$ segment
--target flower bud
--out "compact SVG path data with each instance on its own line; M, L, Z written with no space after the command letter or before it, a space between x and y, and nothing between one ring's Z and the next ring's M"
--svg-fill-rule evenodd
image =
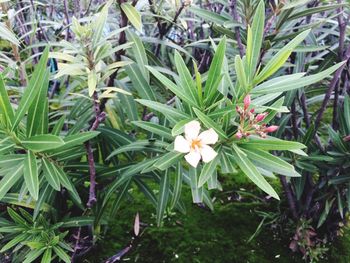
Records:
M346 142L350 141L350 135L348 135L344 137L343 140L345 142Z
M255 109L253 107L250 111L251 114L252 112L252 115L255 111Z
M263 121L265 118L267 114L266 112L264 113L258 114L256 117L256 121L259 122Z
M272 126L267 127L264 131L267 133L275 132L279 127L279 126L272 125Z
M235 136L237 139L241 139L243 136L243 134L239 131L238 131Z
M249 107L251 102L251 98L249 94L244 98L244 102L243 100L244 104L244 110L247 110Z

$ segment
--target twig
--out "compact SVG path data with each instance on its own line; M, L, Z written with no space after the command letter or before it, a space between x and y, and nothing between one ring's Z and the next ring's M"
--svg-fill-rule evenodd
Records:
M172 21L168 26L167 23L163 23L159 29L159 39L162 40L164 36L168 33L173 26L175 23L176 25L177 20L181 13L187 5L185 0L181 5L180 7L175 14L175 15ZM157 46L155 53L155 54L158 58L159 54L161 45L160 42Z

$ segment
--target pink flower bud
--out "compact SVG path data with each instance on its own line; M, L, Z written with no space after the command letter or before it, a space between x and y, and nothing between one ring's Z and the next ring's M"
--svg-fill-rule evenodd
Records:
M244 98L244 102L243 100L244 104L244 110L247 110L249 107L251 102L251 98L249 94Z
M267 114L268 113L260 113L262 114L258 114L256 117L256 121L259 122L263 121L265 118Z
M241 132L237 132L235 136L237 139L241 139L243 136Z
M275 131L280 127L278 126L273 125L268 127L264 130L266 133L270 133Z
M255 111L255 109L253 107L250 111L251 114L252 112L252 115Z

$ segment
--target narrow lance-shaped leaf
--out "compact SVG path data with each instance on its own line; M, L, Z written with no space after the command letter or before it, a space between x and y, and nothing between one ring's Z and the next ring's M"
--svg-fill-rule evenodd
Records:
M42 162L43 172L45 177L50 185L57 191L61 190L60 189L60 181L55 169L51 163L50 161L45 158L42 158Z
M254 80L254 85L263 81L280 69L289 57L292 52L307 36L310 32L310 30L306 30L297 36L286 45L276 54L269 60L267 64Z
M160 189L158 198L157 213L157 225L160 226L162 222L163 218L166 208L169 196L170 181L169 170L166 170L164 174L161 179L160 185Z
M199 110L195 108L193 108L194 111L197 116L201 121L207 128L211 128L215 130L221 138L226 139L227 137L226 133L222 130L222 128L206 115Z
M5 175L0 182L0 200L2 200L2 199L7 193L16 183L21 177L23 173L23 162L16 166Z
M44 101L46 99L49 82L49 72L47 68L44 74L44 78L42 84L39 88L39 92L33 102L31 106L29 107L27 119L27 137L32 137L30 136L36 135L39 130L42 120L43 115L41 114L46 111L44 110L45 105Z
M309 76L303 77L293 81L287 81L283 82L283 86L281 83L276 83L269 85L265 85L267 84L263 83L252 90L251 94L268 94L280 92L283 92L307 86L315 83L324 79L330 75L342 66L344 65L345 61L343 61L327 69L316 74L311 75Z
M172 198L170 207L171 207L172 210L176 205L180 199L182 186L183 176L183 170L182 166L180 162L178 162L177 169L176 168L175 178L174 189Z
M27 157L24 161L24 168L23 173L24 171L24 177L26 185L32 197L36 200L38 200L39 192L39 176L37 164L36 159L36 157L32 151L28 151L27 153Z
M148 70L144 67L148 65L148 61L146 51L139 36L134 32L130 30L126 30L127 39L133 42L132 48L132 52L139 67L142 72L143 75L147 82L148 84L150 80L150 79Z
M195 102L199 107L199 100L197 91L196 86L188 69L186 65L178 51L175 51L175 56L174 56L176 68L178 72L179 73L181 86L184 90L191 98L191 100Z
M271 196L279 200L278 194L276 192L272 187L265 179L256 168L250 161L245 154L239 147L234 144L233 145L233 154L235 158L236 162L242 171L260 188L265 192Z
M264 27L265 19L265 8L264 1L260 0L257 8L253 17L253 20L251 28L248 26L247 46L246 55L250 79L252 79L255 73L256 68L260 57L260 52L262 44L263 38Z
M206 105L210 105L212 103L216 93L219 91L214 88L218 86L213 84L217 81L217 77L221 75L222 68L225 54L226 46L226 37L224 37L220 42L217 48L208 72L208 77L205 85L204 96L204 101Z
M47 61L48 57L49 49L50 48L46 47L41 57L39 62L35 68L34 73L33 73L28 85L25 90L22 97L17 109L12 127L12 131L14 131L35 99L40 90L40 88L44 80Z
M13 109L10 102L5 85L2 74L0 74L0 115L6 116L5 117L5 118L11 129L12 124L14 120L14 114Z
M59 137L54 135L48 134L44 134L46 135L40 135L34 136L25 140L22 140L21 143L29 150L38 152L57 148L64 145L64 141Z
M137 9L132 5L129 3L122 3L121 6L122 9L125 14L128 18L128 19L135 28L140 32L142 32L142 25L141 16Z

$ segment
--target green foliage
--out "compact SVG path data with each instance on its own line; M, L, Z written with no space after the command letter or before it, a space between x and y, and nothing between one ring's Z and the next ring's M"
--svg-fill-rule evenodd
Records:
M206 4L202 1L108 1L99 6L100 1L92 1L87 7L78 0L59 3L6 1L1 1L0 35L3 40L0 61L0 201L8 210L1 212L2 252L8 253L14 262L74 262L99 241L110 224L137 190L154 208L156 226L166 226L173 213L185 213L187 205L180 196L191 193L192 202L213 210L217 205L212 192L226 190L222 182L243 173L259 190L259 200L277 199L290 204L291 212L280 217L292 216L295 226L318 233L310 246L307 235L299 235L294 250L302 252L305 260L317 260L325 249L320 240L333 238L340 228L339 223L345 219L350 208L349 171L347 160L349 155L350 109L348 70L349 51L347 31L348 5L340 1L314 5L309 1L264 1L222 1ZM328 108L329 100L334 100L332 109ZM281 196L278 178L284 188ZM136 219L135 230L140 227ZM330 226L333 220L337 226Z

